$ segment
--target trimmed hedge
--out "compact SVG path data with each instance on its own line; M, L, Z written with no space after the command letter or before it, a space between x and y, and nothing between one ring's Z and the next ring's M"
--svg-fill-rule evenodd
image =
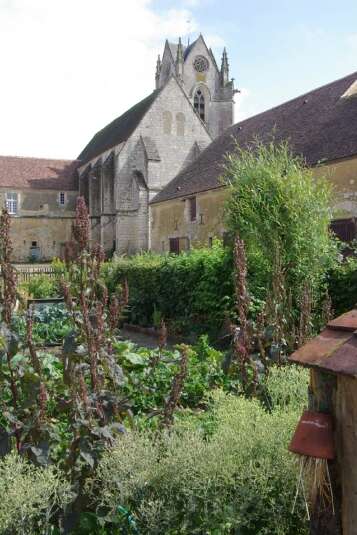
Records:
M161 317L170 324L171 329L177 332L184 331L208 332L217 333L221 327L227 312L232 308L233 294L232 267L232 254L228 248L223 248L220 243L215 243L211 249L198 249L177 255L158 255L146 253L131 258L121 257L106 265L105 274L110 291L114 291L126 278L129 285L129 321L143 326L159 324Z
M120 257L105 265L105 275L109 289L113 293L126 278L129 284L129 299L128 322L144 326L159 325L161 317L170 325L170 332L207 333L214 337L221 329L225 318L233 314L234 297L232 252L230 248L224 247L218 241L209 249L197 249L177 255L161 255L145 253L132 257ZM333 312L335 316L354 308L357 303L357 258L351 258L344 260L336 261L334 267L327 272L320 288L320 295L324 295L326 288L331 298ZM259 284L259 266L247 274L250 283L251 313L255 316L255 307L259 307L264 300L266 289ZM320 313L318 306L316 311L317 317Z

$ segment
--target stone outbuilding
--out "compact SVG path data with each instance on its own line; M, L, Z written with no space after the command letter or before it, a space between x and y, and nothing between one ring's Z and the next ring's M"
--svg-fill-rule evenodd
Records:
M12 217L11 234L14 249L12 257L15 262L46 261L63 254L64 244L71 239L71 230L75 207L75 202L78 195L78 181L76 171L79 162L64 160L50 160L46 159L0 156L0 206L6 206Z

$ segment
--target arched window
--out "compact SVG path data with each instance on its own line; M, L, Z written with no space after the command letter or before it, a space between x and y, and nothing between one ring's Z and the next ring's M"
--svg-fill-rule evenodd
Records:
M195 94L194 97L194 108L198 114L202 121L205 121L205 98L203 93L201 89L198 89Z
M184 136L185 134L185 117L184 113L180 112L176 114L176 126L177 136Z
M172 126L172 115L170 111L164 111L163 114L163 128L164 134L171 134Z

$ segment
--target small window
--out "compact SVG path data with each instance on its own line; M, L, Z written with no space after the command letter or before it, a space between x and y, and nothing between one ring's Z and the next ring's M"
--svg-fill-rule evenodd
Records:
M197 212L196 201L196 197L193 197L188 199L189 205L189 215L190 221L196 221Z
M18 211L18 194L15 192L8 192L10 193L6 193L6 208L9 214L14 215L16 215Z
M179 238L170 238L169 241L169 247L170 253L175 254L179 254L180 250L180 247Z
M31 243L31 247L37 247L37 241L32 241Z
M65 204L65 192L60 192L59 195L59 204L60 206L64 206Z
M213 244L213 237L209 237L208 240L209 249L210 248L212 248Z

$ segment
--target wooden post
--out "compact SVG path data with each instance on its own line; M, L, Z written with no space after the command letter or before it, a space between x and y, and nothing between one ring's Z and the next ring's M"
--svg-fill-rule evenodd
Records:
M342 531L343 535L355 535L357 532L357 382L356 378L339 375L337 379L336 412L337 430L336 435L339 466L341 474L342 492Z
M327 505L323 498L318 496L311 513L310 530L310 535L342 535L341 526L341 485L339 475L340 474L338 458L334 461L329 461L328 464L331 481L334 502ZM314 411L331 413L336 423L334 402L336 397L336 376L321 371L311 370L310 375L309 398L309 409ZM347 533L343 532L343 535L347 535ZM351 531L348 535L352 535Z

